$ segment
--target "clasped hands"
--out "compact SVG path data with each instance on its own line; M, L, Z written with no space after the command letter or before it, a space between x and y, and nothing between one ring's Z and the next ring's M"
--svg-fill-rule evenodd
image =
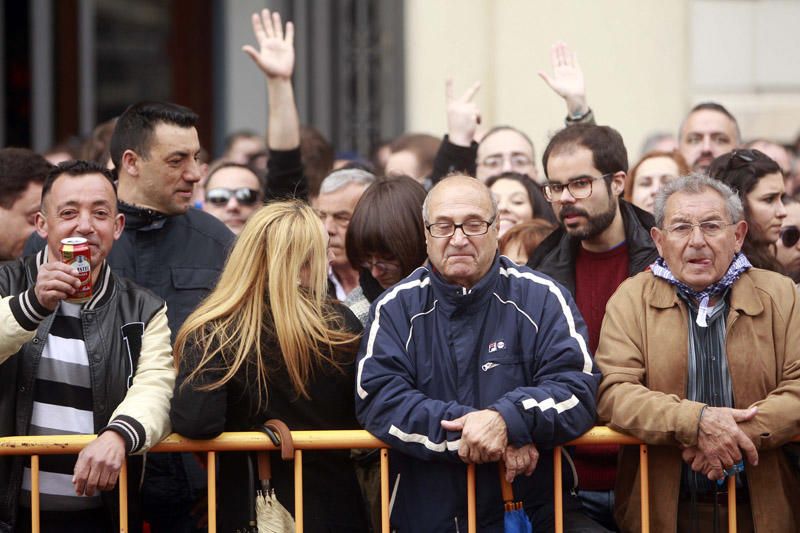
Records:
M506 467L506 479L510 484L516 476L522 474L529 476L534 472L540 455L534 444L528 444L518 448L508 444L507 439L507 428L504 420L498 412L486 409L469 413L454 420L444 420L440 422L443 429L454 432L461 431L461 437L459 449L459 456L463 462L478 464L503 460Z
M737 424L753 419L757 413L757 408L743 409L738 409L714 407L706 407L703 411L699 422L698 441L697 446L686 447L682 453L682 458L695 472L699 472L705 475L711 480L719 480L725 477L728 470L745 456L748 462L754 466L758 464L758 453L753 442L741 429Z

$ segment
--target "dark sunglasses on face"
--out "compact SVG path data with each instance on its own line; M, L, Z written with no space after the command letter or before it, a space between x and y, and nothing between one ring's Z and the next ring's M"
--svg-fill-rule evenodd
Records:
M217 206L225 206L233 196L241 206L254 206L258 201L258 191L254 189L246 188L231 189L227 188L216 188L206 191L206 201Z
M780 229L780 239L784 247L789 248L795 246L800 239L800 229L796 226L786 226Z

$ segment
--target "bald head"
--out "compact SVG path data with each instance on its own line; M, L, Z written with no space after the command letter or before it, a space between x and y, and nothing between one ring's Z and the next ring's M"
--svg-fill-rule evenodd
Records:
M422 214L424 223L429 224L430 206L433 200L437 198L447 198L449 193L455 190L466 189L474 191L476 202L482 197L489 206L492 218L496 217L497 209L496 202L489 188L482 182L468 175L456 174L447 177L438 182L428 193L424 201L422 208Z
M472 287L490 271L497 250L498 226L496 219L496 206L489 190L484 184L469 176L455 175L442 180L429 192L423 205L423 219L426 226L426 245L429 261L436 271L449 283L468 288Z

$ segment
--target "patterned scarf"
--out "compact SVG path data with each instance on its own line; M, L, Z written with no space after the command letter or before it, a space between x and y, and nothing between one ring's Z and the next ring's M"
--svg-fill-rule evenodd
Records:
M737 252L726 272L721 279L700 291L695 291L674 277L663 257L659 257L650 267L654 275L665 280L674 286L684 296L700 303L696 322L699 327L707 327L706 319L708 312L708 305L710 297L719 295L728 290L741 275L753 266L742 252Z

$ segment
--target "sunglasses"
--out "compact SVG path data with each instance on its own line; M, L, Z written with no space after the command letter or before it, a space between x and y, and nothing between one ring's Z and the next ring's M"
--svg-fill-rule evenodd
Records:
M786 226L780 229L780 239L784 247L789 248L795 246L800 239L800 229L796 226Z
M230 188L216 188L206 191L206 202L218 206L223 206L227 204L232 197L235 197L239 205L246 206L254 206L259 200L259 191L254 189L246 188L228 189Z

